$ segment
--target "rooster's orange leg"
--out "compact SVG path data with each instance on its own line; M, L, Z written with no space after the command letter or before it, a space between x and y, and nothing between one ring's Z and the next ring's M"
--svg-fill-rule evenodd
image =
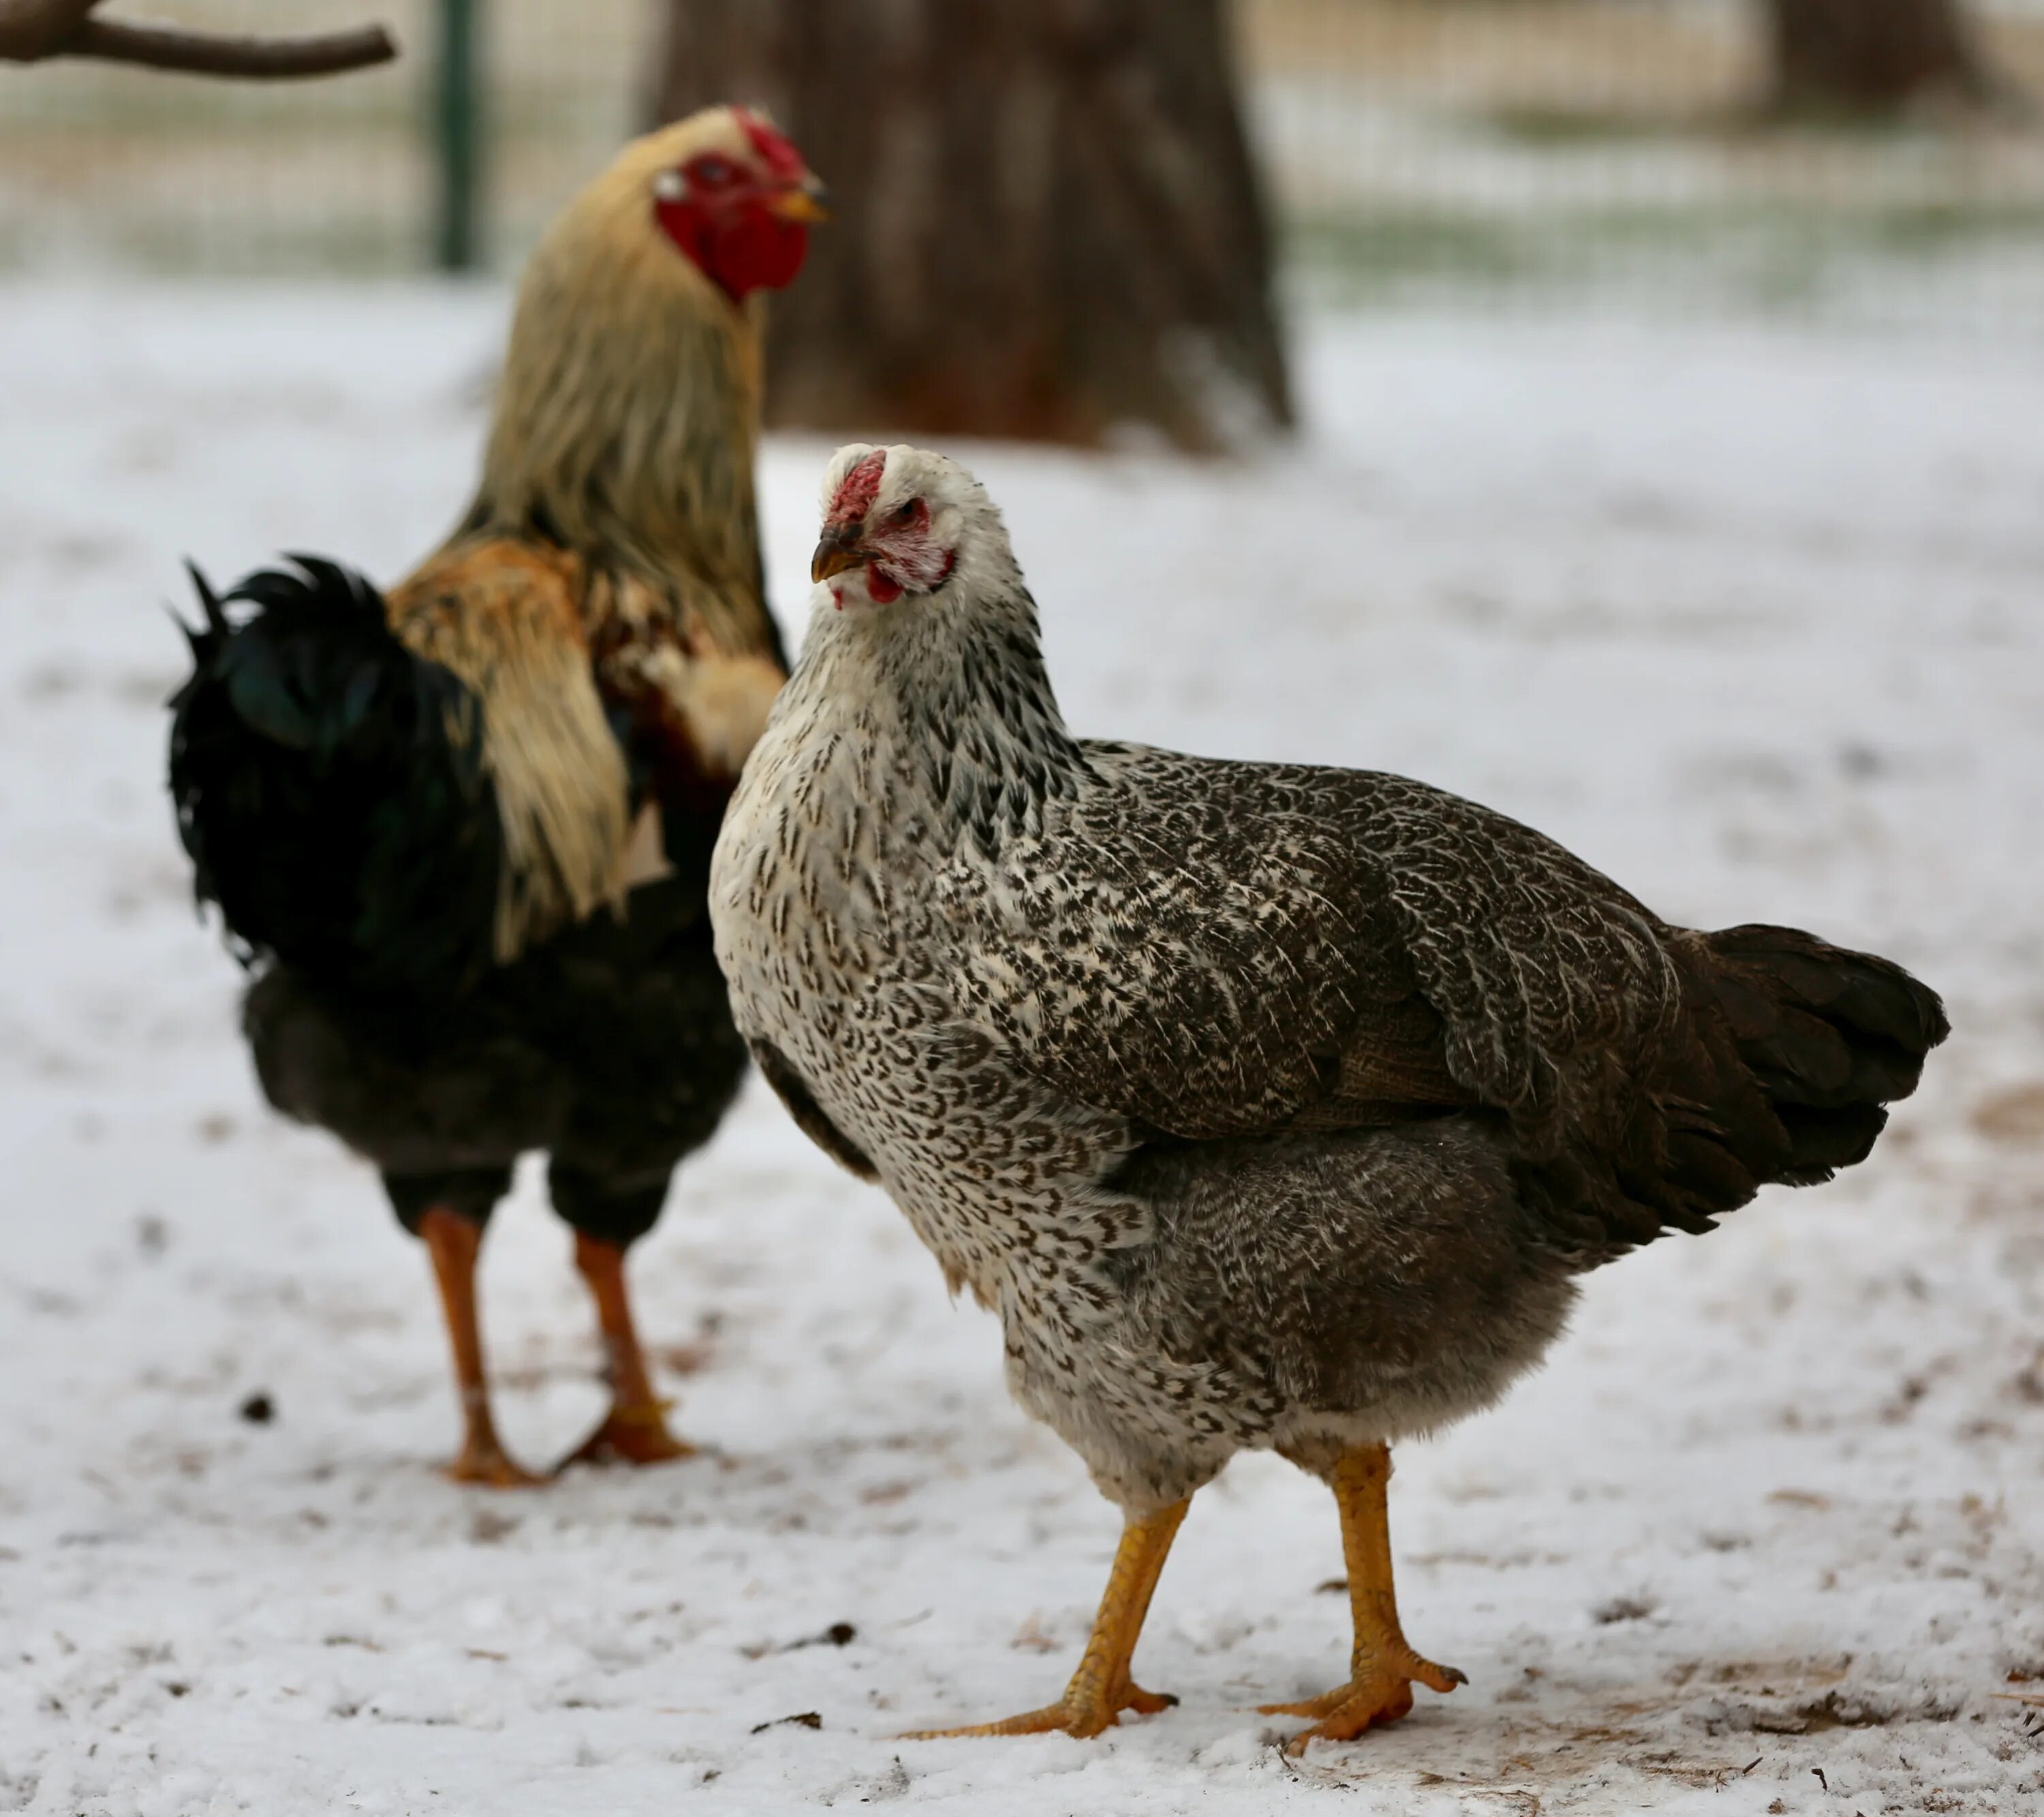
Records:
M1056 1731L1087 1739L1115 1725L1124 1709L1152 1715L1176 1703L1175 1697L1146 1692L1133 1683L1130 1662L1166 1558L1189 1504L1189 1497L1125 1526L1105 1591L1081 1663L1058 1703L1001 1721L959 1729L915 1732L904 1739L931 1739L951 1737L1021 1735Z
M465 1424L463 1450L445 1471L453 1481L500 1488L532 1486L540 1480L524 1470L505 1452L494 1427L484 1367L474 1278L483 1231L478 1223L438 1206L425 1212L417 1227L431 1256L444 1308Z
M1374 1443L1347 1452L1327 1475L1339 1511L1353 1623L1354 1640L1350 1682L1320 1697L1299 1703L1263 1706L1262 1712L1312 1717L1315 1724L1292 1739L1287 1751L1300 1754L1313 1739L1344 1741L1408 1714L1413 1704L1412 1684L1416 1681L1443 1694L1468 1681L1460 1671L1435 1664L1416 1654L1406 1642L1397 1616L1388 1525L1387 1491L1392 1467L1387 1446Z
M613 1406L594 1433L558 1469L578 1461L618 1458L639 1466L692 1456L696 1448L674 1437L665 1423L666 1404L655 1393L636 1333L624 1277L624 1250L577 1231L575 1260L596 1303L607 1354Z

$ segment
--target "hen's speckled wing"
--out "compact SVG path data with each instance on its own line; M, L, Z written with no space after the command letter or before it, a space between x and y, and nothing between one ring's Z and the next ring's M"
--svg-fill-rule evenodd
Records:
M1552 842L1508 818L1423 785L1385 774L1201 759L1135 747L1085 746L1097 782L1073 802L1051 804L1041 833L1008 843L993 873L960 867L946 886L949 915L962 936L958 987L966 1008L1033 1074L1075 1100L1127 1114L1164 1135L1196 1140L1297 1126L1335 1127L1462 1104L1504 1111L1534 1150L1550 1149L1629 1115L1632 1066L1678 1020L1683 988L1663 925L1624 892Z

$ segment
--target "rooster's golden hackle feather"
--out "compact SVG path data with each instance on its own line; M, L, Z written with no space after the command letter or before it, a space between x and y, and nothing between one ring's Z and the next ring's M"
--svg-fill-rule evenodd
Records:
M727 788L759 734L786 667L764 600L752 476L759 411L763 299L732 300L660 233L648 201L656 175L711 150L743 159L750 151L736 110L717 107L635 141L563 212L532 257L521 283L478 491L450 540L389 596L393 628L409 648L451 669L482 701L486 761L495 782L507 857L495 944L505 961L549 932L622 898L634 874L626 766L606 719L606 704L651 702L667 733Z

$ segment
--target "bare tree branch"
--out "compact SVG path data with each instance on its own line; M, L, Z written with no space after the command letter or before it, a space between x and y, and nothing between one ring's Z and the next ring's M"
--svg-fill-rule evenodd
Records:
M88 19L59 53L190 73L260 79L286 79L336 74L390 62L397 56L397 45L384 27L374 25L338 33L290 37L236 37L195 33L168 27Z
M0 60L29 63L57 57L75 57L129 63L182 72L255 79L283 79L319 76L375 66L394 60L398 47L384 27L371 26L339 33L294 37L226 36L156 25L103 21L91 16L100 0L0 0Z
M58 54L60 42L78 29L100 0L0 0L0 59L28 63Z

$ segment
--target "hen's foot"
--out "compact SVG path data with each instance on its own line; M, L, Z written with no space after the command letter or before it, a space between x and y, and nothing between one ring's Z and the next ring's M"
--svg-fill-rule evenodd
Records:
M656 1400L632 1407L615 1405L587 1439L555 1467L555 1475L577 1462L607 1463L621 1462L634 1466L648 1466L696 1456L699 1448L674 1436L665 1423L666 1402Z
M1127 1523L1085 1653L1062 1698L1054 1704L996 1723L947 1730L919 1731L903 1739L928 1739L972 1736L1009 1736L1060 1732L1082 1739L1097 1736L1116 1723L1124 1710L1150 1715L1175 1704L1176 1698L1144 1691L1133 1682L1130 1663L1162 1565L1189 1504L1188 1498Z
M494 1436L478 1438L471 1435L459 1455L443 1468L442 1474L453 1482L498 1489L520 1489L540 1486L545 1479L529 1473L509 1457Z
M1387 1659L1356 1662L1350 1682L1320 1697L1295 1703L1261 1706L1260 1713L1312 1718L1313 1725L1291 1739L1285 1751L1291 1755L1301 1755L1314 1740L1342 1742L1355 1739L1370 1728L1395 1722L1408 1714L1413 1707L1412 1684L1416 1681L1443 1695L1467 1682L1466 1675L1456 1669L1440 1666L1404 1647Z
M1174 1696L1150 1692L1125 1679L1119 1685L1095 1692L1089 1688L1071 1687L1058 1703L1000 1721L957 1728L911 1732L900 1739L920 1740L971 1737L1016 1736L1060 1732L1082 1739L1093 1738L1116 1725L1124 1710L1147 1716L1176 1705L1178 1700Z

